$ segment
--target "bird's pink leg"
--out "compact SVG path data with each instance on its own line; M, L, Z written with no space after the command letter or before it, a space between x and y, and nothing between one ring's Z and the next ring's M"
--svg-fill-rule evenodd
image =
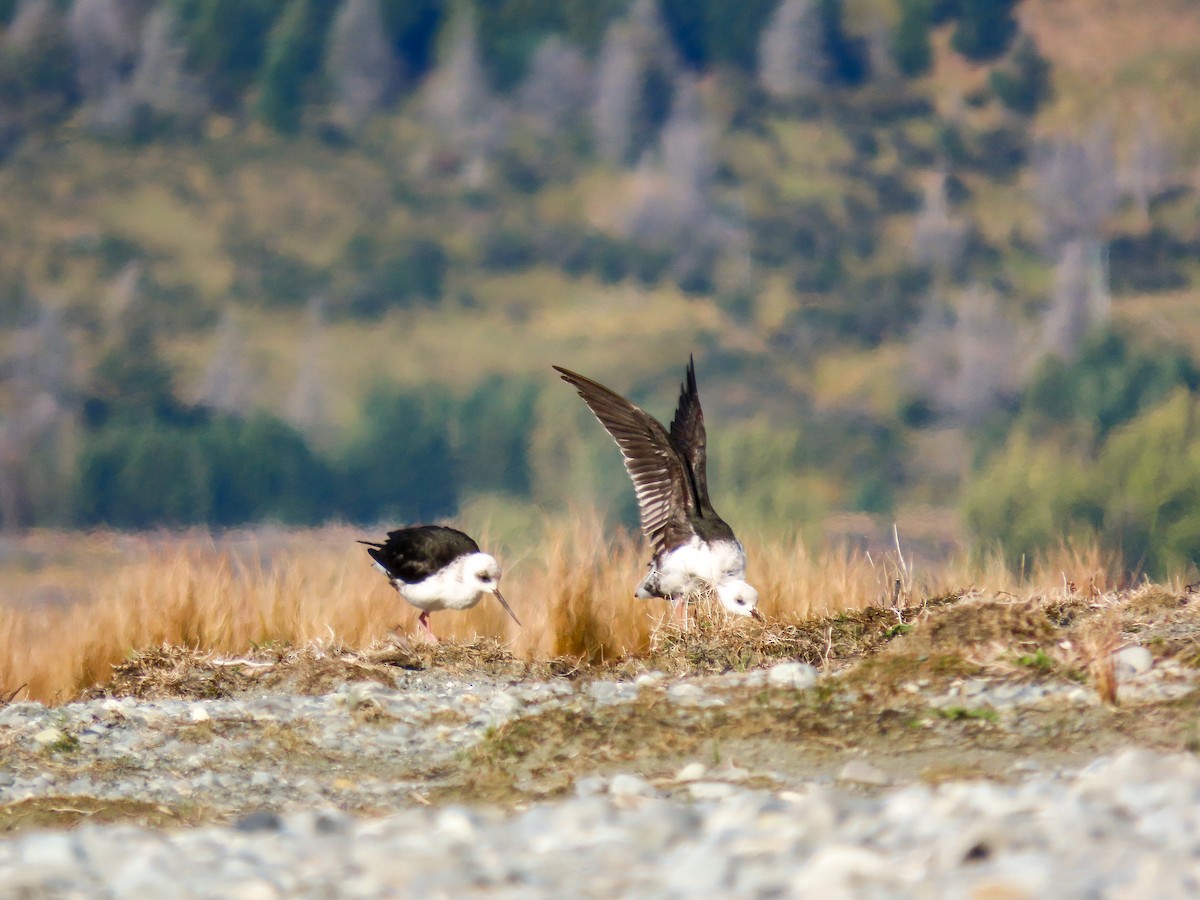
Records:
M418 619L419 623L425 630L431 643L439 643L438 639L432 630L428 620L429 616L429 611L422 611Z
M688 602L686 596L676 600L674 603L674 608L673 612L679 626L682 631L688 631Z

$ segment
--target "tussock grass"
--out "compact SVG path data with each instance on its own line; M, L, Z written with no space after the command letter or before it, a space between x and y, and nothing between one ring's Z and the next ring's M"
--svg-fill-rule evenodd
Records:
M354 541L377 531L335 526L312 530L128 535L39 532L7 541L0 570L5 610L0 620L0 701L18 699L63 702L115 679L121 693L213 696L285 672L292 685L308 680L316 689L339 677L386 677L390 668L481 667L499 675L567 673L589 665L621 673L643 668L690 672L749 668L780 657L822 663L872 652L907 629L920 615L968 590L1036 596L1043 621L1056 624L1086 613L1111 589L1114 569L1095 549L1066 549L1025 573L1011 573L997 557L971 563L965 559L927 570L896 548L881 555L831 549L815 553L799 540L748 539L749 579L759 587L766 626L700 608L684 633L671 623L666 602L635 600L632 594L649 555L640 542L586 513L546 521L524 550L494 548L506 565L503 589L525 626L519 629L490 598L469 611L433 614L432 625L445 644L428 648L417 633L415 611L402 601ZM1185 623L1178 628L1179 653L1194 649L1194 630ZM219 661L226 656L247 661L240 667Z

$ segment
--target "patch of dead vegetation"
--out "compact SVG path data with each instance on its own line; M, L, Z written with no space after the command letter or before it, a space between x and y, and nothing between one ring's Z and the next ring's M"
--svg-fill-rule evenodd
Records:
M436 644L410 642L402 638L390 643L375 645L361 651L341 647L313 644L303 647L260 647L234 658L168 644L135 654L113 668L111 679L82 693L81 699L117 698L202 700L234 697L253 692L284 691L307 695L326 694L345 682L368 681L394 688L399 670L436 672L455 675L521 680L578 675L578 664L569 658L535 662L518 658L496 639L480 638L464 643L443 642Z
M167 645L134 654L113 668L110 680L81 694L83 698L112 697L209 699L272 690L311 694L327 693L346 681L373 681L393 688L402 672L429 672L512 681L561 677L630 678L652 669L674 675L706 675L745 671L784 660L798 660L826 669L856 666L850 681L873 696L891 696L911 681L934 686L976 674L1027 679L1046 677L1089 682L1107 702L1116 702L1116 684L1112 653L1128 644L1145 644L1158 660L1171 659L1200 668L1200 595L1159 585L1103 594L1090 587L1078 592L1069 584L1061 591L1024 597L961 591L930 598L910 607L869 606L789 623L728 617L712 602L697 604L686 628L664 622L653 632L648 651L611 660L564 656L542 659L521 658L510 645L489 637L432 644L399 636L361 650L314 642L302 647L267 646L233 657Z
M159 828L189 826L211 821L212 817L195 807L175 807L128 799L104 799L81 796L32 798L0 806L0 834L10 834L21 831L48 829L70 829L84 823L99 824L123 823L150 828Z
M140 699L180 699L195 700L227 698L255 691L286 690L302 694L324 693L347 681L372 681L395 687L395 670L393 666L336 648L309 647L299 648L260 648L238 657L231 658L187 648L164 645L157 648L132 654L128 660L114 666L112 676L107 682L84 692L81 699L128 697Z
M607 669L623 677L652 669L676 675L709 675L744 671L785 660L797 660L823 668L868 657L911 628L910 620L926 611L954 605L962 598L962 592L927 599L912 607L887 607L873 606L813 617L794 623L763 622L727 616L713 600L705 598L696 607L686 628L674 623L663 623L655 633L648 654L620 661Z
M926 607L913 621L914 628L890 643L877 658L862 663L850 678L859 686L884 695L893 693L908 680L936 686L954 678L982 674L1021 679L1054 678L1089 683L1106 703L1116 704L1118 687L1113 654L1124 646L1140 644L1148 647L1158 661L1173 659L1193 667L1200 665L1200 595L1157 585L1101 594L1094 586L1081 591L1068 583L1061 592L1021 598L1009 595L971 596L959 603Z
M1078 764L1079 759L1137 744L1173 751L1185 749L1197 736L1195 699L1157 703L1127 710L1096 706L1024 711L1018 717L989 710L930 709L922 696L902 693L885 699L817 690L802 692L744 687L724 694L722 707L691 708L667 702L658 692L645 691L634 703L590 708L577 702L511 721L491 731L480 744L428 775L427 801L510 805L567 793L581 777L631 771L670 791L677 773L689 761L707 765L712 779L730 778L744 784L748 776L775 785L836 776L851 749L865 756L898 781L921 780L934 783L962 777L1012 779L1016 764L1035 760L1046 766Z

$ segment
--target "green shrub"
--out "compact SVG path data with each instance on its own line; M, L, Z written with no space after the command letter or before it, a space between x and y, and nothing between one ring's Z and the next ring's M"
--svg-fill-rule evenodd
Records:
M1179 389L1163 404L1115 430L1099 454L1089 482L1103 506L1103 538L1106 545L1122 552L1128 567L1161 578L1170 571L1200 563L1200 397Z
M1068 454L1049 442L1034 444L1026 432L1017 431L1000 454L973 480L966 493L965 510L969 528L976 539L999 542L1011 562L1035 555L1062 541L1083 536L1098 536L1102 546L1121 554L1126 569L1160 578L1200 562L1200 397L1181 388L1160 405L1115 428L1091 458L1074 449Z
M1088 533L1087 523L1074 520L1070 511L1078 509L1089 488L1088 480L1080 459L1067 457L1051 445L1036 445L1023 432L1017 432L984 470L972 478L965 492L964 513L969 531L976 540L984 544L999 543L1011 565L1017 566L1024 559L1031 560L1068 537Z
M410 523L444 516L456 510L459 495L458 478L448 426L451 405L449 397L440 391L400 391L377 389L367 400L364 430L346 451L342 464L343 490L339 507L352 519L359 521L391 520Z
M957 0L958 22L951 40L952 48L971 61L984 61L996 58L1005 52L1017 32L1018 26L1012 14L1018 0Z
M333 472L311 452L303 438L286 424L266 416L243 420L227 416L200 417L191 422L126 417L85 432L78 459L76 518L79 524L132 528L193 524L232 525L272 519L290 523L312 523L327 515L333 487Z
M538 385L526 380L496 378L485 381L454 407L451 417L451 437L461 493L482 493L496 492L527 496L530 491L529 440L534 427Z
M1098 440L1102 440L1110 430L1133 419L1145 410L1160 402L1178 388L1193 391L1200 387L1200 367L1181 349L1150 344L1112 329L1105 329L1087 337L1074 360L1067 362L1055 357L1045 357L1032 377L1020 405L1020 416L1029 428L1043 430L1070 423L1079 423Z
M1032 116L1050 96L1051 88L1049 63L1038 51L1031 37L1024 36L1017 42L1008 65L993 70L989 76L989 83L992 90L1006 107L1022 114Z

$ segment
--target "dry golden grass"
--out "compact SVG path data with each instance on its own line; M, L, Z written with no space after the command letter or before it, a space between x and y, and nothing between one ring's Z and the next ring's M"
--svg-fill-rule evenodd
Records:
M374 532L332 525L318 530L235 532L215 538L203 532L138 535L39 532L8 540L0 582L6 607L0 623L0 703L9 696L59 703L113 677L113 668L136 653L168 645L211 654L239 655L258 648L367 648L398 636L418 645L415 611L401 600L354 541ZM546 520L542 538L521 554L495 549L507 567L502 587L525 627L517 629L497 603L487 599L471 611L434 614L431 624L442 639L457 645L492 638L516 658L527 660L576 659L581 664L612 664L671 645L700 660L696 634L681 641L664 633L667 603L636 601L631 594L648 558L640 542L605 527L595 515ZM1096 550L1064 551L1021 577L994 558L972 565L962 561L926 571L893 549L880 556L834 550L814 552L799 541L747 540L751 580L760 590L766 629L746 620L723 622L707 637L731 644L748 665L776 655L811 656L812 635L794 626L814 618L867 607L885 613L876 626L906 619L903 607L972 587L989 591L1102 593L1112 586L1112 567Z

